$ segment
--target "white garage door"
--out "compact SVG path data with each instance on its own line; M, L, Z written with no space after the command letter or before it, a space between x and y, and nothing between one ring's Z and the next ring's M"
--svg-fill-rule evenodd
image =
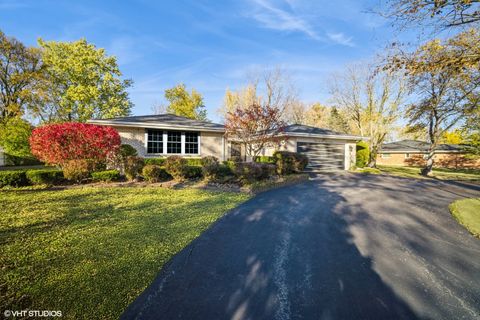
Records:
M308 157L309 161L307 168L308 170L317 171L329 171L344 170L345 148L343 144L314 143L299 142L297 144L297 152L303 154L304 154Z

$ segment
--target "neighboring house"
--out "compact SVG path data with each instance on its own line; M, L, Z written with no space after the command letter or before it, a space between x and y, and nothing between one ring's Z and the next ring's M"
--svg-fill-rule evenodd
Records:
M221 160L225 160L235 157L245 158L245 148L236 142L226 139L224 125L190 119L170 114L161 114L159 115L133 116L87 121L93 124L110 126L117 129L122 139L122 143L131 145L137 149L139 156L146 157L163 157L171 155L180 155L184 157L195 157L214 156ZM278 149L302 153L307 155L309 159L309 168L316 170L345 170L355 163L355 143L363 137L343 134L324 129L301 125L291 125L286 127L282 134L288 139ZM260 153L264 155L272 155L276 148L267 148Z
M411 140L403 140L382 145L377 157L377 164L382 165L420 166L426 165L426 159L428 155L429 143L423 141ZM461 145L451 144L441 144L437 146L434 157L434 166L438 167L455 168L480 168L480 159L471 157L467 155L464 149Z

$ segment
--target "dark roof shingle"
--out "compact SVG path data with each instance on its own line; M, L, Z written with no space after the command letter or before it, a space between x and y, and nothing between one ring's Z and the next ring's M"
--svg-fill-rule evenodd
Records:
M104 121L121 124L124 123L141 123L162 124L166 124L174 126L190 126L199 128L214 129L222 129L225 127L223 125L206 121L197 120L175 115L171 114L160 114L156 115L152 115L132 116L93 120L92 122L99 121Z
M385 152L390 151L414 151L427 152L429 149L429 143L424 141L414 140L403 140L384 144L381 147L381 151ZM460 145L450 144L439 144L436 150L440 151L462 151L462 147Z

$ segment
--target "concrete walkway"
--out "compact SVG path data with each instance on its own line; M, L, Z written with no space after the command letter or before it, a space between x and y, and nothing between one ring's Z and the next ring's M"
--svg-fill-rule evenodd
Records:
M480 196L478 191L436 181L424 181L384 176L339 174L317 176L313 181L260 194L232 211L170 261L151 285L129 307L121 317L125 319L407 319L480 319L480 240L473 237L450 216L447 206L451 201L466 196Z

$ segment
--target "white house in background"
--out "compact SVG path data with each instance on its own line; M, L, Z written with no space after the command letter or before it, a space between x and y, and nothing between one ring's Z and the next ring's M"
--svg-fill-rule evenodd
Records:
M89 123L113 127L118 130L123 143L133 145L141 157L165 157L171 155L180 155L184 157L193 157L214 156L221 160L226 160L233 157L245 157L245 148L235 142L225 138L225 129L223 125L204 121L195 120L170 114L161 114L159 115L131 116L106 119L90 120ZM309 159L308 170L348 170L355 162L356 142L364 138L358 136L344 134L325 129L302 125L289 125L282 134L288 139L279 149L305 154ZM262 155L271 155L275 151L274 147L262 150Z

